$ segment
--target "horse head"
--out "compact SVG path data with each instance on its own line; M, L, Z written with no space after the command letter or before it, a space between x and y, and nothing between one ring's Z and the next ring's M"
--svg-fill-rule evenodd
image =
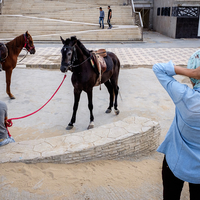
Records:
M75 45L76 45L78 40L77 40L76 36L74 36L65 40L61 37L60 37L63 44L63 48L61 50L62 57L61 61L61 65L60 69L62 73L66 72L72 68L75 61L78 60L77 53Z
M29 54L34 54L36 52L35 47L33 43L33 41L32 37L28 32L27 30L25 34L24 35L25 42L24 47L24 49L25 47L27 51L31 53Z

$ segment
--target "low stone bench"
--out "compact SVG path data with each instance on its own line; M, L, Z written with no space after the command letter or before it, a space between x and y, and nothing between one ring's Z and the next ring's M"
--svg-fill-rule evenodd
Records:
M159 143L160 127L159 123L143 117L135 117L131 116L122 120L96 128L77 133L68 134L61 136L35 140L25 141L13 143L0 147L0 163L11 162L37 163L41 162L45 163L49 162L58 163L75 163L100 159L115 159L129 155L138 156L142 154L147 154L157 148Z

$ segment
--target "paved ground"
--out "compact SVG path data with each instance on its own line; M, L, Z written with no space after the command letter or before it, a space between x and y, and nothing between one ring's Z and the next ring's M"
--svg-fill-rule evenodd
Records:
M127 66L140 67L132 69L122 69L120 73L119 82L120 89L123 100L119 100L119 108L121 112L118 117L113 114L107 115L104 112L108 104L108 96L104 86L100 92L98 87L94 88L94 105L95 125L98 126L112 122L126 117L132 115L146 117L159 122L161 126L162 130L160 142L163 140L173 118L174 112L174 105L166 93L156 79L150 67L156 62L165 62L171 59L176 64L186 65L190 55L200 47L199 40L195 39L187 40L175 40L161 35L157 33L147 33L145 35L145 42L141 43L125 44L104 44L105 48L117 52L118 56L122 52L120 59L123 65L128 60ZM21 66L14 70L12 81L12 92L16 96L16 100L9 100L5 92L5 77L4 73L0 73L0 99L7 103L9 111L9 117L17 117L32 112L45 103L55 90L63 78L63 74L59 70L31 69L25 69L23 65L30 64L34 64L43 65L47 59L50 64L50 55L55 53L56 61L51 64L59 64L59 49L63 46L59 44L36 44L38 54L29 56L24 60ZM129 175L135 180L141 179L143 184L137 185L109 185L109 179L107 185L103 185L98 187L92 187L92 177L91 184L84 182L82 189L74 194L75 184L65 188L62 192L68 195L60 198L60 193L54 190L53 196L51 191L44 190L46 193L39 194L25 189L21 191L17 185L13 186L14 178L5 177L1 173L0 180L0 187L1 189L0 196L4 199L87 199L145 199L162 199L161 166L157 164L153 171L148 171L148 165L145 172L135 171L137 172ZM70 80L71 73L68 73L67 78L57 95L54 98L40 113L26 119L15 121L13 126L10 130L16 141L49 137L68 133L65 128L69 121L71 116L73 102L73 98L72 94L73 90ZM87 102L86 95L82 94L75 128L69 132L71 133L85 130L89 122L89 113L87 107ZM130 161L134 167L139 162L151 164L150 160L161 164L162 156L154 151L151 155L147 155L137 159L133 157L124 158L124 162ZM103 44L97 44L89 43L85 45L90 49L97 48L101 48ZM181 200L188 200L188 188L185 186ZM184 83L188 83L188 79L183 77L177 76L178 80ZM89 164L83 163L78 169L74 166L78 170L82 170ZM106 161L102 164L102 175L107 166ZM76 175L78 171L74 171L74 182L80 181ZM122 59L127 53L129 52L128 58ZM136 173L144 173L139 177ZM40 188L40 180L36 188ZM137 65L133 66L135 58ZM0 165L3 169L6 165ZM96 166L95 162L90 164ZM150 181L156 178L155 182ZM141 67L146 65L148 68ZM119 162L117 165L122 167ZM111 176L110 180L115 178ZM36 63L40 59L40 63ZM29 165L30 169L33 166ZM66 166L66 169L70 167Z
M186 66L188 60L192 53L199 49L200 47L199 39L173 39L162 35L156 32L144 32L144 42L124 43L97 43L99 44L91 43L84 43L88 49L93 50L104 48L108 51L112 51L119 57L122 67L151 67L154 63L163 62L167 62L171 60L178 65ZM33 56L29 55L21 62L19 62L19 65L27 65L31 66L38 67L59 68L61 56L60 51L62 47L61 41L60 44L56 43L52 44L35 44L36 48L36 54ZM25 55L25 51L22 51L21 56L18 61Z

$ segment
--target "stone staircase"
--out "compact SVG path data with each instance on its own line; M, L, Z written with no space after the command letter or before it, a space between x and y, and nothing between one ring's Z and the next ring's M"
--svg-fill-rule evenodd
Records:
M108 0L110 1L103 0L101 1L93 0L23 0L13 1L15 0L5 0L1 15L0 16L0 40L9 40L23 33L27 30L33 37L34 41L55 41L60 40L60 36L65 38L75 35L81 40L96 41L126 41L141 40L142 36L140 27L136 26L131 13L131 6L123 6L124 0ZM105 29L100 29L98 24L99 14L99 7L102 6L105 13ZM112 20L113 29L109 30L107 28L107 15L108 11L107 6L110 5L113 11Z

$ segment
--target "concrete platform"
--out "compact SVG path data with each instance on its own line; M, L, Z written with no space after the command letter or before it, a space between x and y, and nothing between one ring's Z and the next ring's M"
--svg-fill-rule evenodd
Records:
M104 159L114 159L130 155L137 157L141 155L146 155L157 148L159 143L160 127L158 123L142 117L129 117L120 121L102 126L82 132L64 135L65 136L60 136L43 139L18 142L1 147L0 156L0 163L11 162L40 163L38 162L47 163L65 163L65 164Z

